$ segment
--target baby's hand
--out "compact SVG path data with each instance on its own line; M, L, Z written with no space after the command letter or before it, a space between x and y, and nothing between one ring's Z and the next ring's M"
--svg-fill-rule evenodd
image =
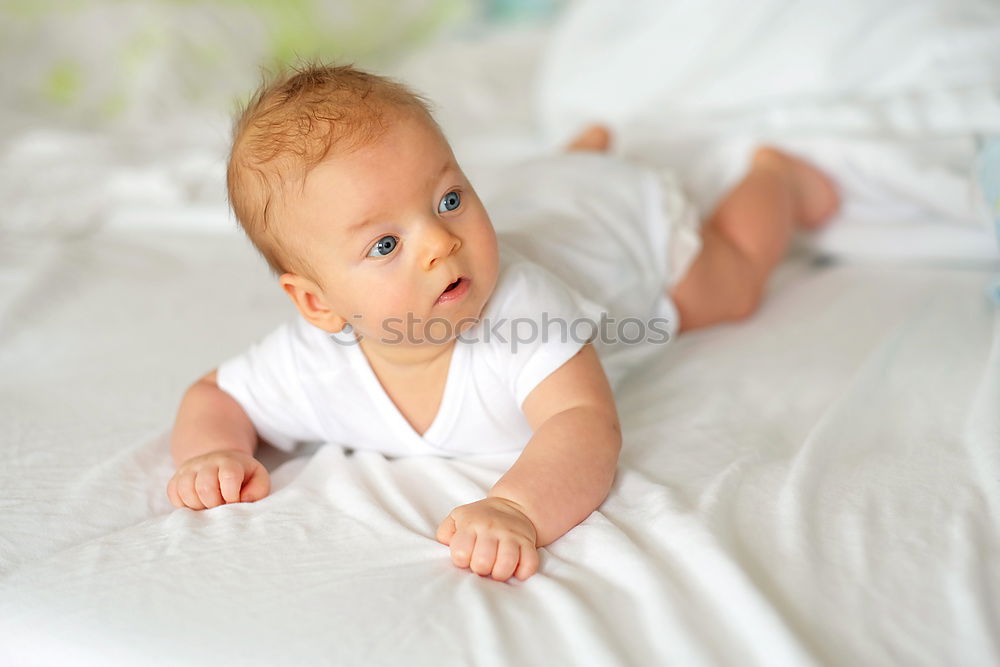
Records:
M270 490L269 476L266 469L249 454L234 450L218 450L190 458L183 462L168 484L167 493L173 505L179 508L186 507L196 510L211 508L225 503L244 502L253 502L267 496Z
M473 572L483 576L490 575L497 581L506 581L512 575L523 581L536 572L539 560L536 548L536 529L528 517L511 501L498 497L488 497L481 500L455 508L439 525L436 536L438 541L451 547L452 562L459 568L470 567Z

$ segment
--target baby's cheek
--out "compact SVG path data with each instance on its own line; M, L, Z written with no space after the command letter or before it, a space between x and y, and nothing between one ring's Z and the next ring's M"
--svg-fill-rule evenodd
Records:
M404 342L405 338L412 331L413 326L405 312L397 311L387 308L383 302L380 308L369 309L357 325L358 333L364 335L370 340L379 341L386 344L398 344Z
M491 291L496 282L499 269L499 252L496 237L491 227L490 227L487 233L483 234L483 238L478 241L480 248L478 264L480 269L481 277L486 280Z

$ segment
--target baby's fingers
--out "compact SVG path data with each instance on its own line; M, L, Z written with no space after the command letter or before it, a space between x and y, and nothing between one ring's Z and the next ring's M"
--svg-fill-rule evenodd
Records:
M480 534L477 537L475 546L470 565L470 569L477 574L483 576L489 575L493 569L497 554L498 539L488 534Z
M452 537L456 531L456 523L450 514L440 523L436 531L436 537L437 541L445 545L449 545Z
M455 566L463 569L469 567L476 542L476 534L468 530L462 530L455 533L451 540L450 549L452 560Z
M267 496L270 491L270 487L269 474L262 464L256 463L255 467L247 473L247 477L244 478L242 490L239 496L239 502L255 502Z
M200 510L205 508L204 504L201 502L195 489L195 471L189 471L187 472L179 473L175 476L176 484L176 492L184 506L196 510Z
M523 544L520 548L520 560L515 575L519 580L523 581L530 577L537 571L539 564L539 557L536 548L529 544Z
M507 581L514 573L519 561L520 557L521 548L518 542L510 540L502 540L499 544L495 562L492 572L492 578L498 581Z
M242 465L238 462L231 459L227 459L220 464L218 471L218 483L222 498L227 503L239 502L244 478L244 471Z
M211 508L223 504L223 500L219 484L219 471L218 467L209 465L199 470L195 479L194 486L198 496L205 508Z
M168 483L167 488L167 494L171 504L178 508L184 507L184 504L177 491L177 475L175 474Z

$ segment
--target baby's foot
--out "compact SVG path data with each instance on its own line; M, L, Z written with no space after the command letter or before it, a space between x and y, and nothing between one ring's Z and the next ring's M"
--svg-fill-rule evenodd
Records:
M605 126L599 125L591 125L578 135L571 143L566 146L566 151L590 151L607 152L610 142L610 132Z
M756 150L753 157L753 165L780 169L788 177L793 189L796 207L795 219L804 229L819 229L839 209L840 199L835 182L820 170L804 161L771 147L761 147Z

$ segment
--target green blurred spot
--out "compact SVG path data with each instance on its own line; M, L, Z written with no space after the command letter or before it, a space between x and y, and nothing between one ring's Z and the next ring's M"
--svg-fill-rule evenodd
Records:
M433 5L420 15L414 17L407 27L410 41L414 43L420 43L428 41L440 27L460 16L465 8L462 0L437 0Z
M135 95L150 95L146 87L130 85L140 77L156 76L162 65L173 67L175 93L193 101L217 99L221 87L211 75L231 72L243 61L224 22L231 14L237 22L251 23L251 42L246 45L265 68L275 70L303 61L357 63L360 67L377 70L404 52L430 40L441 28L466 18L480 0L324 0L145 0L144 9L121 14L121 25L110 26L103 37L101 62L82 54L78 61L73 53L101 36L81 35L80 44L68 33L65 44L53 42L47 49L47 60L29 85L47 105L113 119L126 113ZM117 7L132 7L136 0L0 0L0 41L7 33L27 34L50 22L67 34L70 27L90 25L96 11L113 15ZM551 3L565 0L481 0L485 4L492 2ZM196 23L189 35L179 20L189 18ZM169 11L170 6L181 7L182 11ZM263 35L255 30L261 24ZM245 91L242 102L251 94ZM218 32L220 40L211 39Z
M164 43L163 28L148 23L140 29L123 47L120 52L123 65L131 71L137 70L143 62L148 60L155 55L158 49L162 48Z
M77 64L66 61L58 64L51 69L43 84L43 95L50 101L56 104L67 106L73 102L81 88L81 71Z
M126 96L121 92L117 92L108 97L100 106L100 113L106 119L113 120L121 115L126 108L127 104Z

